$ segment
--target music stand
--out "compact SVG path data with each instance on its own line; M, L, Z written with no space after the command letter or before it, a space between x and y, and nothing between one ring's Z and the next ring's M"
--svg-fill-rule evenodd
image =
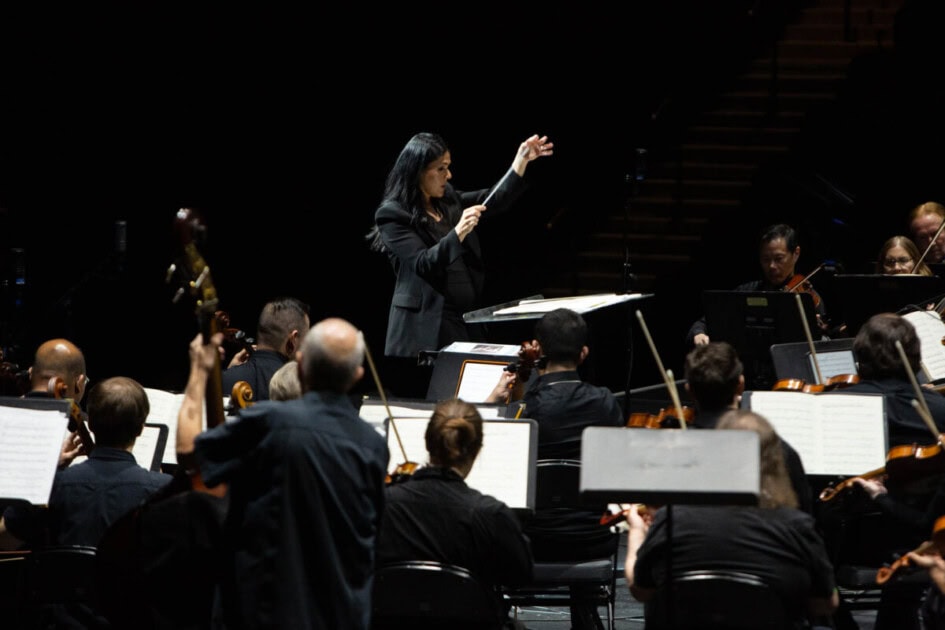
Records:
M605 293L556 298L544 298L540 295L468 312L462 316L467 324L484 326L486 338L492 342L520 345L523 341L533 339L534 324L546 313L556 308L568 308L582 314L588 326L590 356L579 368L585 381L617 391L629 391L629 373L633 366L627 363L632 359L633 329L630 307L651 298L653 294L633 293L627 294Z
M671 429L653 430L634 430L621 427L587 427L582 433L580 491L583 500L607 503L638 503L664 505L666 509L667 531L666 573L667 577L667 619L672 619L672 509L674 504L705 505L758 505L760 493L760 437L755 431L737 430L720 431Z
M865 274L839 274L834 277L836 292L839 298L843 320L850 334L855 336L860 327L873 315L886 312L899 312L924 309L927 303L937 302L945 293L945 279L937 276Z
M770 351L777 381L788 379L799 379L809 383L818 383L818 377L811 356L809 343L805 341L771 345ZM821 374L824 379L840 374L856 374L857 370L853 350L853 337L833 340L818 340L813 342Z
M703 304L708 334L713 341L726 341L734 347L744 365L747 389L771 389L775 382L775 373L770 349L773 344L806 341L807 332L797 304L799 296L808 327L812 334L819 330L811 294L779 291L757 291L705 290L703 294Z

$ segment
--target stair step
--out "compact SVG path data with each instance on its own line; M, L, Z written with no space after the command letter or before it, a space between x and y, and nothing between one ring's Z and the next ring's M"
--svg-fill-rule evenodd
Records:
M782 145L763 146L759 145L752 146L717 144L701 144L687 143L682 146L681 151L684 161L709 162L716 162L724 164L760 164L776 157L788 154L790 149Z
M641 184L641 192L648 197L666 197L673 198L677 193L686 196L720 198L730 198L739 197L750 188L751 183L740 179L734 179L726 181L719 179L686 179L678 180L674 178L650 178ZM636 207L638 201L635 199L631 201L631 207ZM659 169L663 172L673 172L673 166L667 170Z
M796 129L800 128L803 123L805 115L804 111L786 111L782 109L771 113L760 110L742 110L718 108L714 110L704 113L699 118L700 124L710 126L757 127L782 127Z
M749 72L745 74L735 82L735 89L740 91L769 92L773 89L782 93L835 93L838 87L845 77L845 73L838 71L808 72L801 70L795 70L788 72L778 69L776 79L773 81L771 68L767 67Z
M716 109L738 110L763 112L772 105L777 109L805 112L816 106L835 101L836 95L831 92L824 93L810 92L788 92L778 91L773 99L771 93L767 90L758 90L756 91L734 91L721 95L716 102Z
M714 144L727 143L741 145L779 145L790 144L800 131L800 128L779 127L741 127L721 125L694 125L687 133L687 143L703 143Z

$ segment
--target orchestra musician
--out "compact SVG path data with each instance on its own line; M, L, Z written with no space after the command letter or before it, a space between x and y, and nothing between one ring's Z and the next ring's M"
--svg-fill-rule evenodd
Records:
M762 273L762 279L746 282L735 287L734 291L777 291L792 290L810 293L813 297L818 323L822 330L827 330L827 310L820 296L805 278L796 272L796 266L800 257L801 249L798 243L795 229L787 224L775 224L764 229L759 240L759 261ZM691 347L708 343L711 337L704 315L692 324L687 334L687 345Z
M505 503L469 487L465 481L483 445L483 420L475 406L459 399L447 399L436 404L425 433L425 441L430 463L387 487L385 506L376 544L378 566L393 562L412 560L431 560L463 567L489 587L522 585L532 578L533 562L529 540L523 533L519 519ZM501 621L509 628L513 623L507 618ZM497 610L502 608L497 598Z
M509 209L525 188L524 176L529 162L553 154L553 145L546 136L532 135L519 145L509 170L493 188L462 192L452 187L452 156L444 139L437 134L423 132L413 136L402 149L387 177L383 198L374 215L374 225L366 236L371 250L386 254L395 274L395 285L390 306L384 353L401 383L395 390L400 397L422 397L426 392L417 390L428 382L416 368L420 351L435 351L455 341L471 341L476 331L468 329L462 317L464 312L480 307L485 275L477 228L480 221Z
M50 381L54 378L60 379L66 389L61 397L73 400L77 405L81 405L87 387L90 381L86 373L86 364L84 353L72 342L64 338L54 338L41 343L36 350L32 364L29 369L30 381L30 389L24 397L56 397L55 393L50 391ZM59 461L59 468L65 468L80 455L87 455L86 447L82 442L80 432L70 424L70 430L64 438Z
M294 297L282 297L268 301L263 307L258 318L256 343L251 354L244 348L235 354L228 367L221 373L222 391L228 396L236 382L245 381L250 385L255 402L269 399L269 383L274 373L284 364L294 358L302 339L310 326L310 308L307 304Z
M836 534L852 557L850 563L869 564L889 561L915 547L927 537L929 528L914 516L926 514L945 477L945 469L935 465L935 460L930 458L926 461L916 460L916 474L904 479L889 478L884 481L854 480L865 492L853 494L834 508L821 510L820 521L829 540ZM858 366L859 382L840 391L845 394L868 393L884 396L888 444L890 448L913 445L935 445L937 438L912 404L918 395L910 377L918 372L921 355L919 339L911 322L894 313L882 313L873 316L863 324L854 339L853 351ZM891 583L884 586L875 626L878 630L894 628L915 628L915 617L923 592L923 585ZM945 430L945 396L923 386L920 391L938 432ZM900 344L909 365L904 365L896 341ZM927 475L918 467L929 463Z
M877 255L875 273L889 275L904 274L914 274L928 276L934 275L924 260L920 261L921 253L915 243L907 237L902 235L895 235L884 242Z
M542 359L536 368L538 377L529 383L520 401L508 401L524 404L523 416L535 420L538 425L538 459L581 459L581 441L583 429L590 426L624 426L626 421L619 401L609 389L583 382L578 370L589 354L587 325L582 315L571 309L559 308L546 313L535 323L533 344L539 346ZM561 509L541 509L526 520L524 529L530 540L536 561L569 561L605 558L616 552L617 541L608 527L600 525L600 517L606 506L595 509L573 511ZM596 628L600 621L597 610L576 606L571 609L571 620L573 628ZM516 373L505 372L486 402L506 402L517 378Z
M659 508L650 525L641 517L633 504L626 512L629 523L625 575L631 594L639 601L648 602L665 586L667 554L671 553L673 572L730 568L737 566L738 570L761 577L783 601L796 627L809 627L808 620L830 614L838 605L839 597L835 587L834 570L812 516L797 509L797 500L788 478L777 433L764 417L746 410L730 410L718 421L717 430L752 430L760 435L760 492L759 506L672 506L672 540L668 539L667 508ZM730 602L734 610L740 602Z
M729 411L737 408L745 386L743 366L734 347L726 342L717 341L695 347L687 354L684 364L685 388L694 401L696 411L692 427L715 429L719 419ZM791 484L797 496L799 508L813 515L813 494L800 455L783 437L780 441Z
M945 205L934 201L928 201L915 206L909 213L909 227L912 238L919 250L925 254L924 262L935 263L945 262L945 231L939 232L945 217Z
M346 320L328 317L308 329L297 355L303 398L285 401L264 401L239 410L234 419L201 433L202 413L208 377L216 363L223 334L216 333L207 345L200 334L191 342L191 373L179 415L177 441L178 460L184 468L197 471L209 488L225 482L229 489L229 509L226 516L222 581L219 600L226 627L331 627L367 630L370 622L375 540L384 501L384 484L389 458L386 442L369 423L360 418L347 393L363 377L366 348L362 333Z
M298 373L298 365L295 359L287 362L274 373L270 380L269 387L269 394L270 400L290 400L298 398L302 396L301 385Z

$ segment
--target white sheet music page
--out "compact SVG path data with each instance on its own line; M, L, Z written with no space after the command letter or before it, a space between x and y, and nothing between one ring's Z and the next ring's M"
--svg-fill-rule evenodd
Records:
M153 424L164 424L168 426L169 431L164 453L161 463L176 464L176 443L178 419L178 414L184 398L184 393L174 393L163 390L145 387L144 389L148 397L150 406L150 412L146 422ZM202 430L206 430L207 426L206 419L206 408L204 405L203 414Z
M464 361L457 392L457 397L467 402L476 403L481 403L485 402L499 382L502 375L509 363L503 363Z
M0 497L26 500L35 505L46 505L49 499L64 437L68 424L68 419L64 413L52 410L39 410L16 407L0 406L0 442L5 450L0 460Z
M501 309L495 311L494 315L532 314L549 312L558 308L567 308L581 313L585 313L600 308L628 301L642 296L641 292L632 294L603 294L556 298L528 300L522 300L518 305Z
M807 474L820 475L857 475L883 467L888 449L885 422L885 409L882 395L829 393L825 394L811 394L799 392L765 391L751 391L747 397L751 410L763 416L772 424L779 436L788 442L799 453Z
M483 446L466 481L467 485L504 502L511 508L529 508L528 495L530 441L533 432L537 433L537 425L534 420L485 421L483 425ZM429 459L424 437L429 418L397 417L395 423L408 460L425 466ZM388 446L390 453L389 473L405 460L394 432L390 430L388 434Z
M945 337L945 324L938 313L934 311L914 311L901 316L913 324L920 340L921 350L921 360L929 378L934 381L945 378L945 347L942 342Z

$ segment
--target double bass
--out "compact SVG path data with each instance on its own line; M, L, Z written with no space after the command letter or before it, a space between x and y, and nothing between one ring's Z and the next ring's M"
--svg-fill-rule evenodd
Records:
M206 230L199 216L191 208L181 208L176 215L174 226L182 247L182 253L178 261L169 267L167 275L168 283L175 278L183 280L171 300L176 303L187 294L193 299L199 328L205 345L210 345L212 336L222 331L218 308L219 301L209 266L201 254L196 242L197 235L205 234ZM214 365L207 378L205 400L206 426L210 429L222 424L225 420L226 411L224 405L220 360L217 352ZM226 494L227 488L224 483L211 488L205 485L198 469L191 472L192 489L222 497Z

